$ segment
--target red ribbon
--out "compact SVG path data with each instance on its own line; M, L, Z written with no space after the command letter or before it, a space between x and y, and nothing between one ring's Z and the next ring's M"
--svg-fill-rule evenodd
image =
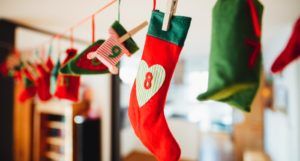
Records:
M95 40L95 15L93 15L92 18L92 41L94 44Z
M72 49L74 45L73 29L74 28L71 28L70 31L71 36L70 37L70 43Z
M247 39L246 42L246 44L250 45L248 46L253 46L254 48L254 50L250 56L250 58L248 64L249 68L252 69L254 68L256 62L258 57L260 54L261 49L261 45L260 42L252 40Z
M250 10L252 21L255 33L257 37L260 37L261 35L261 31L260 22L258 16L258 15L255 4L254 4L253 0L247 0Z

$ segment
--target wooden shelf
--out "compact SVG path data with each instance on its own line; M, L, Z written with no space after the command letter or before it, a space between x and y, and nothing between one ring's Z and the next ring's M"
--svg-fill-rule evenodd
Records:
M64 140L58 137L47 137L46 142L49 144L60 146L64 146Z
M46 152L45 155L46 157L52 160L56 161L60 161L64 160L64 156L65 155L54 152Z
M55 121L50 121L47 123L47 127L55 129L64 129L65 125L63 122Z

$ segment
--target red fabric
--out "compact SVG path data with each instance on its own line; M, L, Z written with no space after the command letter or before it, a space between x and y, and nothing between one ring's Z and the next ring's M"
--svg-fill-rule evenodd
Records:
M37 80L37 93L41 101L46 101L50 100L52 96L50 92L50 84L51 70L48 69L47 65L44 66L40 64L38 64L36 68L37 71L39 76Z
M54 65L52 60L50 56L49 56L46 61L46 65L48 69L48 71L49 69L51 72L54 67Z
M80 82L80 78L79 76L75 76L59 74L57 80L57 86L55 94L56 97L63 99L67 99L73 101L78 101L78 97ZM67 56L63 63L64 66L69 60L76 56L77 50L75 49L69 49L67 51L66 50Z
M35 86L33 78L29 71L25 68L19 73L21 73L23 80L22 78L22 83L23 89L21 90L19 95L18 98L20 102L25 102L25 101L34 97L36 93L36 84Z
M63 66L64 65L70 60L74 57L76 56L77 52L77 50L72 48L69 49L68 48L66 52L67 56L63 62Z
M55 94L58 98L71 100L72 101L78 101L78 97L80 81L80 77L78 76L72 76L59 74L57 80L57 86Z
M282 71L285 67L300 56L300 19L299 17L295 25L291 36L286 47L285 48L282 52L277 58L273 64L271 68L271 70L273 73L277 73Z
M140 139L145 146L154 154L159 161L178 161L180 156L181 151L179 146L170 131L167 124L164 114L164 108L166 100L167 93L175 67L177 63L182 47L176 45L154 37L147 35L146 42L142 58L142 60L146 62L149 68L154 65L160 65L164 68L165 72L165 78L162 85L158 90L145 104L140 107L138 102L137 83L137 78L133 86L131 93L129 109L129 114L130 120L136 134ZM145 78L151 76L152 79L155 74L147 72L145 76L140 76ZM154 84L149 86L149 83L145 82L144 86L146 90ZM153 81L150 83L154 83Z
M153 0L153 10L156 10L156 0Z
M256 8L256 7L253 1L255 0L247 0L248 5L249 5L251 16L254 29L256 36L259 37L261 36L261 27L258 14Z
M95 51L102 45L98 44L100 45L95 45L90 48L82 55L80 59L77 60L76 65L79 68L86 69L84 70L97 71L106 71L109 69L106 66L97 59L93 59L92 61L88 59L87 58L87 54L93 51Z

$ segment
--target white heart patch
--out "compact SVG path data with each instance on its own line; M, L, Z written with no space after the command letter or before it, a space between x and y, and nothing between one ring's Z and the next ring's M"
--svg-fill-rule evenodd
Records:
M164 69L163 66L159 65L154 65L149 68L147 63L143 60L142 60L139 66L138 72L136 80L136 90L139 107L142 107L145 103L149 101L152 96L160 89L165 79L166 74Z

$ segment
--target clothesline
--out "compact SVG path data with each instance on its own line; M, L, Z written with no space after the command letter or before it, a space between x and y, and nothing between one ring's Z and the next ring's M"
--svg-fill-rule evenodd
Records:
M95 36L94 37L95 32L94 30L95 26L94 17L98 14L100 13L109 7L113 4L119 0L113 0L111 1L100 8L96 11L90 15L86 17L77 23L67 28L67 29L60 33L52 36L51 37L50 39L44 42L39 45L35 46L37 47L33 47L26 49L21 50L24 51L33 51L39 48L39 47L43 47L47 44L51 44L55 39L59 40L62 36L69 32L70 34L70 45L73 46L74 40L74 34L73 36L74 29L86 22L92 19L92 38L94 42ZM7 47L10 48L12 47Z

